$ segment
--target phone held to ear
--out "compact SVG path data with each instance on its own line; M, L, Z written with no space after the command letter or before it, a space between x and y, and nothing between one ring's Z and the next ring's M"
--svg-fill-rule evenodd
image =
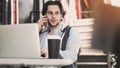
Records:
M43 28L49 27L48 26L48 20L47 16L43 17L46 18L47 21L43 23L44 27Z
M45 28L46 27L48 26L48 22L45 22L43 23Z

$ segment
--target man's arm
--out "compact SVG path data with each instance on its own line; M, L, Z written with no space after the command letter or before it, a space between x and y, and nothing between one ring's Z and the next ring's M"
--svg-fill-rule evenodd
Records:
M71 59L74 63L77 59L77 56L79 51L80 45L79 33L72 28L71 28L67 42L66 46L66 50L63 50L65 51L60 50L60 54L63 58L67 59Z

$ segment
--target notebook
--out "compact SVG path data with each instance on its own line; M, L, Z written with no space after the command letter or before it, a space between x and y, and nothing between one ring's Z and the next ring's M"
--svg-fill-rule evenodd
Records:
M38 58L42 57L40 55L40 43L39 34L38 25L34 23L35 24L25 24L9 25L0 25L0 58Z

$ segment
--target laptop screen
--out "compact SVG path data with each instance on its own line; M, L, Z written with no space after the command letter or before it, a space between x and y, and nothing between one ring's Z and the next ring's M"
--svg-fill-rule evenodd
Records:
M25 24L9 25L0 25L0 57L3 58L40 58L40 43L39 34L38 25L34 23L35 24Z

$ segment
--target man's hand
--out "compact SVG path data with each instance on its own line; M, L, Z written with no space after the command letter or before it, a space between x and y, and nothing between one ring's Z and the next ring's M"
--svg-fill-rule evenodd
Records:
M46 16L45 14L45 16L41 16L37 22L39 27L39 31L44 27L46 27L45 23L49 22L48 21L48 18Z
M41 56L47 59L48 57L48 51L45 49L39 49L41 50L40 53L41 51Z

